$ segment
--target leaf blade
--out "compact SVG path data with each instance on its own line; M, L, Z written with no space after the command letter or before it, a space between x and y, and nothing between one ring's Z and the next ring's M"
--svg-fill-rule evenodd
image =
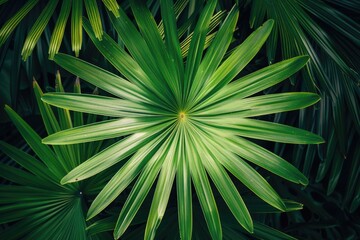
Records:
M223 57L230 43L232 36L238 17L238 13L237 8L233 7L221 26L214 39L212 43L199 66L198 70L191 85L192 85L189 93L188 100L189 102L193 100L201 89L209 77L213 74Z
M221 115L226 114L231 115L235 115L238 117L249 117L258 116L277 113L291 111L305 108L314 104L320 100L320 98L317 94L304 92L293 92L289 93L269 94L266 95L253 97L244 99L235 97L225 100L196 113L196 115Z
M214 239L222 239L222 232L220 220L218 211L211 187L203 165L202 165L200 157L194 147L194 141L191 136L190 130L187 129L185 137L185 143L192 181L194 185L207 225L211 236Z
M216 93L212 96L210 96L208 100L204 101L194 108L194 111L216 103L232 97L244 98L263 90L276 84L284 80L292 75L303 67L308 62L309 58L308 56L299 56L276 63L269 66L256 71L238 79L232 82Z
M140 148L121 169L117 172L100 192L92 203L88 211L87 215L87 219L91 219L99 213L115 199L135 178L149 161L153 158L157 151L160 151L158 146L162 143L164 139L167 135L167 133L164 133L159 136L153 139L143 147Z
M60 48L61 44L64 34L67 21L70 14L71 8L71 2L69 1L63 1L59 15L59 16L56 23L50 40L48 53L49 55L49 59L53 60L54 57L58 52Z
M250 61L257 53L265 42L269 35L273 27L274 21L270 19L271 20L266 21L263 25L251 34L245 41L235 48L234 52L218 67L212 76L208 79L201 92L202 93L196 99L200 99L208 93L214 89L214 91L220 89L229 83ZM196 103L199 100L195 100Z
M102 40L103 31L101 19L96 0L86 0L88 1L84 1L85 5L85 8L91 25L97 39Z
M42 142L46 144L56 145L60 145L80 143L95 141L123 136L131 134L148 127L155 125L153 124L162 123L157 121L148 123L139 120L135 118L123 118L116 120L109 120L72 128L61 131L48 136L44 138Z
M178 129L170 146L168 152L162 165L161 171L159 176L150 209L146 225L144 237L146 239L152 239L156 236L156 231L160 224L164 215L169 199L176 173L181 152L182 144L180 140L181 138L181 129Z
M57 160L56 156L49 146L44 145L41 143L41 139L39 135L13 110L9 106L5 105L5 110L10 118L17 128L23 137L37 155L44 163L54 175L59 179L64 175L65 171L63 167Z
M2 46L10 35L14 30L17 26L23 19L34 7L38 2L40 0L31 0L26 2L19 11L8 20L6 22L1 28L0 31L0 46Z
M145 198L154 182L166 157L169 153L172 143L176 137L173 131L170 136L157 152L152 157L146 165L136 182L120 213L119 217L115 226L114 233L114 238L117 239L123 234L130 224L136 213L140 207Z
M82 42L82 20L83 2L81 1L72 1L72 6L71 25L71 41L72 51L76 52L74 53L77 58L79 55L79 51L81 50Z
M202 118L202 121L209 124L213 126L217 126L234 133L240 136L263 140L270 141L286 143L297 144L319 144L324 142L323 138L315 134L305 130L281 124L259 120L243 118L230 118L223 118L219 119L213 118L212 119L208 118L206 119Z
M115 117L134 117L155 116L162 112L153 108L148 108L142 104L137 103L132 101L109 97L95 95L85 94L72 94L68 93L64 94L60 93L46 93L42 98L43 101L54 106L63 108L75 111L89 113L106 116Z
M71 171L61 180L61 184L64 184L82 180L90 177L117 163L134 152L145 144L151 139L152 135L157 133L162 126L157 130L153 130L153 132L145 133L140 132L133 135L121 141L110 146L97 154L93 156L83 163Z
M258 145L239 137L233 137L230 141L227 146L233 151L241 157L247 160L252 162L261 167L283 178L296 183L299 183L305 186L309 183L308 179L297 169L295 167L279 156L263 148Z
M36 45L36 44L49 21L54 12L58 2L58 0L50 0L43 10L32 27L26 38L21 54L24 61L30 56L32 52Z
M144 92L134 85L122 78L117 76L116 75L87 62L65 54L57 54L54 58L55 62L68 71L76 75L80 78L106 91L122 98L128 99L136 101L144 101L144 96L147 96ZM78 70L81 69L81 71Z

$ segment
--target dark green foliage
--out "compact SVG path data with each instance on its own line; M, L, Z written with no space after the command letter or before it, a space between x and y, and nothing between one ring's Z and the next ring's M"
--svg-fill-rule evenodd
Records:
M8 104L0 113L1 130L0 153L0 239L111 239L119 237L126 239L179 239L179 235L186 239L283 239L360 239L360 147L360 60L360 3L355 0L266 0L212 1L174 0L175 5L165 0L87 1L32 0L28 1L0 0L0 105ZM33 83L33 76L47 92L44 96L37 83ZM80 90L79 79L73 84L76 75L83 81ZM62 72L63 80L55 73L58 69Z

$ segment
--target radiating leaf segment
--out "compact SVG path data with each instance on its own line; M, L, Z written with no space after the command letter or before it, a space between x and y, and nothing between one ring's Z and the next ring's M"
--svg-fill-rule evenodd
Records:
M225 54L230 44L239 13L235 8L231 10L219 29L208 49L205 49L205 37L217 1L208 1L200 16L193 33L187 59L182 59L174 13L166 1L161 1L161 11L165 34L165 42L161 37L155 21L149 10L139 1L131 1L131 6L139 31L121 9L119 18L110 16L116 30L127 49L120 49L105 32L101 42L85 21L85 29L97 48L124 77L118 76L81 60L64 54L57 54L54 59L56 63L75 75L114 95L109 97L73 94L44 94L43 101L56 106L72 110L121 118L77 127L51 135L42 141L47 144L60 145L72 143L82 143L103 139L127 136L92 157L72 170L61 181L62 185L88 178L121 161L127 161L112 178L94 200L88 212L88 219L93 218L110 204L131 183L137 179L121 211L114 230L114 238L119 238L127 229L156 179L157 183L146 227L145 239L153 239L163 216L169 199L172 184L176 177L179 224L181 238L190 239L192 235L192 212L191 181L195 188L208 228L213 239L222 239L222 229L218 211L208 175L238 222L251 234L255 229L249 211L226 170L230 172L259 197L277 209L286 212L286 206L280 197L261 175L248 164L244 159L256 164L290 181L305 185L309 182L304 175L283 159L243 137L295 144L315 144L323 142L321 137L303 130L279 124L257 120L250 117L300 109L316 103L320 97L311 93L291 93L249 97L289 77L306 64L308 57L296 57L273 65L236 80L238 74L258 52L271 32L273 21L269 20L256 30L225 59Z

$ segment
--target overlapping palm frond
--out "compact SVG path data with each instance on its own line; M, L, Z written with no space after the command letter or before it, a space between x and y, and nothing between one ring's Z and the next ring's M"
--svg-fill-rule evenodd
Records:
M309 108L301 111L299 122L300 127L314 131L323 136L327 143L317 148L312 146L293 148L293 164L300 168L305 175L309 177L312 184L322 183L325 189L316 187L312 192L319 191L316 195L324 195L327 200L311 208L311 220L300 218L299 228L306 225L318 225L312 234L312 239L319 235L328 239L351 238L358 238L358 223L352 221L357 215L360 203L358 183L360 178L359 165L360 154L357 149L360 137L360 114L358 104L360 100L359 78L360 64L358 57L360 50L360 26L358 22L359 5L358 1L319 1L278 0L264 1L252 0L247 2L251 10L250 25L256 27L267 18L275 19L276 24L267 44L267 54L269 62L275 62L279 59L305 54L309 55L311 60L305 69L298 76L291 78L291 85L286 83L280 91L291 89L306 89L321 94L322 102L314 109ZM277 119L282 123L295 121L290 115L280 114ZM339 212L333 216L333 211L338 211L343 208L342 217L337 218ZM344 222L348 222L346 232L340 227ZM312 203L312 195L308 194L307 202ZM331 211L327 206L333 206ZM316 213L318 209L322 214Z
M0 47L2 46L21 21L23 21L27 14L37 7L44 7L30 30L25 40L21 53L23 60L25 60L30 56L38 41L41 35L44 31L54 13L58 8L59 12L50 40L48 53L50 58L52 58L59 51L62 41L68 19L71 13L71 44L76 56L78 56L82 45L82 24L83 10L84 6L95 34L98 39L102 39L103 29L102 22L99 11L97 0L79 1L73 0L75 1L66 0L62 1L56 0L45 1L37 0L32 0L28 1L24 1L24 3L15 14L8 19L2 26L0 30ZM103 4L117 17L119 16L118 10L119 6L116 0L102 0ZM15 1L9 1L2 7L6 7L7 4L14 4ZM21 4L16 4L13 6L18 6Z
M307 185L308 179L287 161L249 140L254 139L295 144L317 144L323 142L322 138L310 132L289 126L255 119L259 116L302 109L319 101L319 95L305 92L295 92L256 96L255 94L288 78L304 66L308 60L306 56L295 57L264 68L238 79L236 77L259 51L271 32L274 22L269 20L256 30L242 43L226 55L231 42L238 17L238 11L235 7L229 12L206 49L206 38L211 18L215 9L216 1L208 1L201 13L197 22L192 24L193 31L186 59L181 48L176 19L171 1L160 1L165 41L154 18L149 9L140 1L131 1L131 8L136 21L137 28L121 9L119 19L109 14L113 25L126 48L125 50L104 32L102 42L97 38L88 21L84 20L84 27L94 44L104 56L122 75L118 76L87 62L65 54L57 54L54 58L55 62L68 71L114 96L102 96L71 94L45 94L42 99L49 104L70 110L108 116L113 119L57 132L43 139L43 143L54 145L78 144L118 137L123 138L73 169L61 180L62 184L75 183L98 174L121 161L127 160L92 202L86 218L91 219L101 212L135 181L114 227L114 236L116 240L124 234L156 181L156 185L144 233L145 239L153 239L167 207L172 187L176 184L179 229L181 238L190 239L193 232L193 185L203 213L207 227L213 239L222 239L223 233L213 189L210 184L209 177L240 226L249 233L265 228L254 223L247 207L228 173L232 174L261 199L280 211L288 211L287 206L270 185L249 163L257 165L285 179L298 184Z
M66 173L100 149L102 142L93 143L84 145L58 146L50 147L42 144L40 137L18 114L6 105L5 109L9 117L29 145L36 156L24 152L5 142L0 141L0 150L16 162L18 166L12 166L4 163L0 164L0 176L9 182L0 186L0 223L9 225L0 230L1 239L104 239L105 235L88 237L86 230L87 225L85 218L87 203L84 198L94 193L106 178L99 178L91 180L89 182L61 185L60 180ZM40 100L43 94L36 82L34 82L34 90L46 130L49 134L88 122L93 122L96 118L90 115L86 121L81 113L74 113L73 121L68 110L60 110L54 113L50 106ZM57 87L58 92L64 91L58 74ZM75 92L79 92L80 88L78 80L75 85ZM93 180L98 184L92 184Z
M319 148L298 148L294 153L295 165L303 168L303 172L309 177L312 170L317 171L316 182L327 181L327 193L331 195L340 182L348 182L350 188L346 192L346 205L350 212L355 211L359 205L356 200L357 190L353 186L353 181L358 181L360 176L354 173L348 174L349 170L353 172L352 166L358 164L359 155L353 148L359 144L360 134L360 114L358 103L360 99L359 80L360 61L357 56L360 50L360 25L344 14L325 2L318 0L314 1L280 0L263 1L251 0L251 14L250 25L256 27L266 18L275 19L276 24L267 44L267 55L270 63L277 59L287 58L303 54L309 55L311 60L299 78L292 77L292 83L296 89L306 89L320 94L324 100L317 107L321 110L309 109L302 111L299 126L316 131L325 138L327 144ZM334 2L345 6L351 6L356 3L352 1L345 1L341 3ZM349 159L355 159L351 164L344 164ZM313 116L320 121L312 121ZM354 6L353 11L358 11ZM281 49L281 54L276 55ZM353 198L354 203L348 198ZM305 162L302 161L306 155Z

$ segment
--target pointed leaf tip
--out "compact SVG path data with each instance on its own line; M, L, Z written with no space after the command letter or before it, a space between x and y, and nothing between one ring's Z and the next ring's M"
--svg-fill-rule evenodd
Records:
M76 182L69 179L67 179L67 175L66 175L60 180L60 184L63 185L74 182Z
M301 58L306 59L306 63L307 62L310 60L310 56L308 55L302 55L298 57Z
M83 178L80 179L72 174L70 174L74 171L71 171L67 173L60 181L61 184L63 185L76 182L83 180Z
M304 66L309 62L310 58L308 55L307 55L301 55L293 58L294 60L297 59L295 60L302 63L300 64Z
M271 27L272 29L275 22L274 19L268 19L262 26L270 25L270 29Z
M13 109L7 104L4 105L4 110L9 114L10 111L13 111Z
M53 145L53 141L51 140L52 136L53 135L50 135L46 137L41 140L42 144L49 145ZM50 140L49 138L50 136Z
M314 141L310 143L307 144L322 144L326 142L323 137L317 134L310 132L316 139L316 141L314 138Z
M249 225L248 225L246 229L249 233L253 234L254 232L254 228L253 224Z
M309 180L304 176L304 178L303 179L299 179L299 184L300 184L304 187L305 187L309 184Z
M48 137L45 137L45 138L41 140L42 144L48 144L46 138Z
M69 182L65 181L63 180L65 179L61 179L60 184L63 185L67 184Z

